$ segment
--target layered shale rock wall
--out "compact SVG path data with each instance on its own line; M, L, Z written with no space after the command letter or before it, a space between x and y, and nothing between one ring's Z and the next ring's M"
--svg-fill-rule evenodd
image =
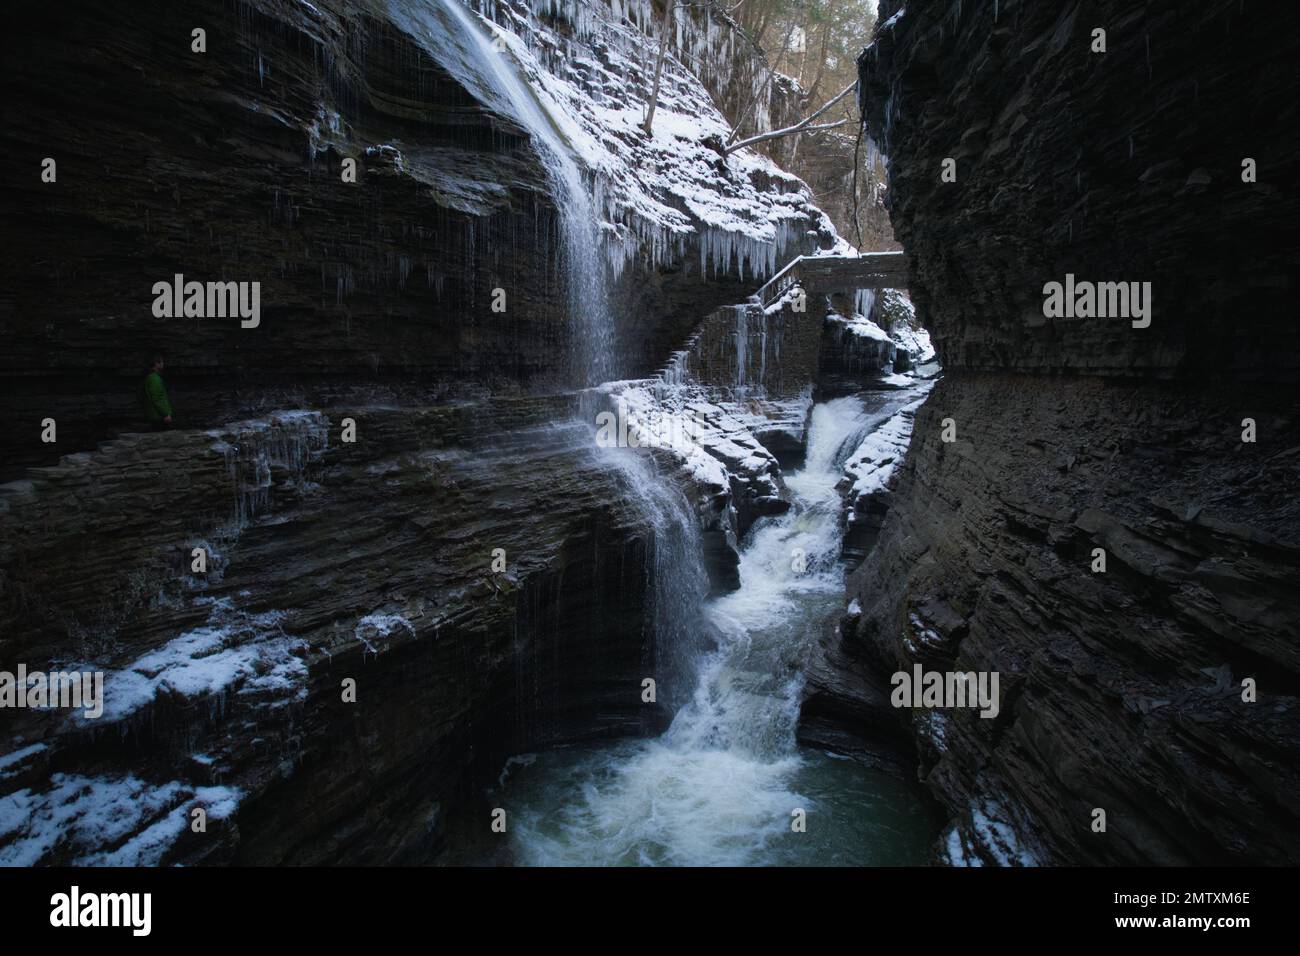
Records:
M15 177L8 194L0 319L5 469L52 463L138 422L138 381L152 351L163 349L183 422L208 427L246 413L276 389L282 402L323 404L333 383L416 384L429 396L566 387L583 381L574 359L584 340L565 291L571 280L553 181L517 111L475 66L474 42L438 0L257 0L209 4L145 1L117 11L89 2L15 10L5 51L14 83L0 126L0 146L30 173ZM692 16L674 33L653 137L639 134L650 33L659 33L650 4L487 4L481 6L505 31L495 52L550 116L589 190L613 273L614 375L644 374L660 365L711 308L743 299L758 277L794 255L837 241L802 183L756 153L723 158L702 140L728 130L707 89L742 84L760 65L757 51L723 44L718 28ZM261 324L249 330L233 319L155 317L153 284L184 280L260 282ZM57 447L40 441L40 422L50 416L60 424ZM346 160L356 162L356 183L341 179ZM205 52L194 51L193 30L204 29ZM55 160L53 183L42 179L46 158Z
M48 155L58 161L56 183L25 176L14 183L8 228L16 253L7 258L3 314L6 441L20 462L52 451L32 442L31 415L60 420L62 447L85 446L138 418L136 383L150 350L164 348L184 421L215 424L231 411L233 389L291 384L331 373L375 377L396 369L417 370L436 380L528 381L561 375L566 343L553 269L558 243L540 255L538 237L553 237L557 226L539 164L520 126L472 97L463 84L376 4L328 3L140 3L117 11L92 3L17 12L14 36L40 36L40 43L11 43L15 95L6 108L5 145L35 164ZM159 319L152 314L152 285L177 273L197 281L260 281L262 324L246 331L237 320ZM491 315L489 297L508 277L518 307ZM191 51L191 29L206 29L207 53ZM357 161L357 185L341 181L344 158Z
M1286 64L1295 52L1290 11L1252 11L1237 5L1024 3L964 2L911 8L889 22L902 5L882 3L880 30L861 62L868 131L889 158L890 210L897 237L907 250L921 322L943 343L939 360L948 368L1090 373L1152 377L1293 378L1300 360L1300 332L1290 319L1297 240L1293 229L1296 107ZM1138 335L1124 321L1045 320L1043 283L1063 280L1068 272L1085 281L1151 281L1154 292L1153 324ZM1258 182L1242 183L1244 158L1258 163ZM1106 30L1106 53L1091 53L1094 29ZM944 159L955 159L955 183L941 177Z
M772 399L792 398L806 392L816 379L823 310L812 306L797 313L787 300L765 309L756 303L724 307L710 313L690 342L684 358L685 368L694 381L704 385L728 390L738 397L753 392Z
M105 669L105 713L92 721L64 711L7 711L2 787L14 810L0 838L3 862L425 862L438 858L460 812L488 819L479 795L509 755L563 742L653 729L663 714L640 700L640 680L653 661L651 583L656 534L632 500L622 473L600 458L583 426L551 424L572 411L562 399L498 401L424 410L348 409L359 439L339 442L343 411L281 413L207 433L128 436L7 487L0 503L7 532L0 541L6 596L5 665ZM206 840L188 832L187 815L195 804L209 809L214 823ZM42 828L70 813L82 819L70 832ZM193 573L193 548L205 550L207 571Z
M849 736L888 735L884 721L905 720L922 755L921 774L955 818L936 851L946 863L1296 863L1300 858L1296 768L1300 763L1300 509L1297 505L1300 351L1294 319L1296 108L1288 66L1296 57L1297 10L1234 4L966 2L922 5L881 2L879 35L861 62L867 129L889 158L893 228L907 251L920 320L932 333L946 375L917 414L913 444L893 486L891 507L852 586L859 603L826 643L809 684L812 719L839 712ZM998 671L1001 678L1001 713L890 708L889 675L920 663L927 670ZM1151 282L1151 326L1136 329L1128 318L1046 318L1043 286L1071 273L1081 280ZM1106 31L1106 53L1091 52L1097 27ZM944 158L955 159L956 182L941 179ZM1242 181L1247 158L1258 166L1258 182ZM1242 700L1246 677L1258 685L1257 701ZM1106 832L1093 832L1096 809L1106 811Z

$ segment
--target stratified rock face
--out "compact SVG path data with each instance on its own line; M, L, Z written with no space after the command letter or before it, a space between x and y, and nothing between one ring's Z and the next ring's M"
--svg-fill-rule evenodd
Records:
M272 387L303 390L310 405L322 383L419 383L432 395L551 389L585 383L580 353L589 332L569 304L570 266L554 184L517 108L482 76L465 21L486 39L490 29L472 12L458 22L443 0L204 3L145 0L118 11L79 0L58 9L35 4L13 12L7 58L13 80L0 145L22 168L6 198L8 242L1 306L4 468L49 463L139 422L138 384L153 350L164 350L181 423L209 427L243 414ZM609 377L646 374L664 361L709 309L741 299L773 264L836 240L801 182L749 150L724 159L694 135L727 130L699 79L670 59L654 137L638 133L649 5L572 5L539 20L524 3L486 6L509 33L499 57L556 116L585 181L613 271L609 314L616 350ZM243 329L238 318L158 318L153 287L178 275L190 282L260 282L260 323ZM59 444L42 443L40 422L57 420ZM343 163L356 162L356 183L343 181ZM607 268L603 259L579 264L577 273ZM41 180L46 157L55 162L53 183ZM194 51L193 30L204 29L205 52ZM682 42L699 43L699 27L684 32Z
M663 539L651 528L621 476L591 445L586 427L550 423L573 412L562 399L497 401L429 409L349 409L358 440L343 442L341 411L281 413L216 431L129 436L31 475L34 481L5 488L0 560L5 576L4 670L106 670L103 714L94 720L69 711L6 710L0 791L13 807L0 838L0 863L225 863L428 862L442 853L458 812L485 826L490 809L474 802L508 756L564 742L652 729L663 715L641 701L640 680L653 668L651 562ZM189 832L187 814L197 804L213 819L206 839ZM194 570L195 548L205 551L206 570Z
M863 616L846 643L875 662L866 669L878 674L924 669L999 671L1002 702L997 718L983 719L971 711L917 711L913 722L926 780L960 820L944 858L957 863L972 852L993 862L1014 858L1076 863L1296 862L1300 857L1300 821L1293 795L1300 784L1300 618L1300 510L1294 498L1300 407L1268 390L1167 389L1018 377L948 377L941 381L917 416L913 440L878 541L854 581ZM1268 408L1259 418L1268 445L1240 443L1242 408ZM1007 825L1021 854L983 836L980 814ZM1107 833L1091 832L1093 808L1107 811ZM1245 677L1257 682L1258 701L1242 701ZM943 420L957 422L956 442L942 442ZM1098 547L1105 551L1105 572L1093 572Z
M557 228L540 165L523 129L481 104L418 41L368 3L208 5L149 1L115 11L94 2L16 11L14 30L37 41L10 45L14 95L3 129L7 147L34 171L18 179L10 199L10 230L22 243L6 261L5 378L23 377L6 404L5 440L17 457L44 453L29 423L49 415L60 421L60 449L83 447L138 416L137 381L151 349L165 349L184 422L217 423L207 413L234 385L279 384L327 373L366 375L407 368L437 379L516 380L563 377L566 340L551 260L538 253L538 237L553 237ZM158 319L152 314L154 283L179 273L191 281L260 281L261 322L244 330L237 319ZM491 290L507 283L514 299L503 315L490 312ZM43 184L37 170L46 155L57 160L57 182ZM206 53L192 52L191 29L206 29ZM357 184L342 182L343 159L357 163Z
M892 371L898 349L896 344L887 333L864 316L849 311L849 317L838 313L829 313L824 320L818 380L818 393L823 397L850 394L860 389L862 382L878 376L884 371Z
M731 390L735 395L760 394L773 399L789 399L804 393L817 377L821 323L819 311L810 305L797 312L788 297L766 308L754 303L724 307L709 314L690 341L684 355L684 370L692 380L704 385Z
M12 194L13 254L5 262L3 469L33 466L0 488L0 671L105 671L103 714L7 707L0 735L0 863L359 863L444 861L489 825L483 793L512 755L599 737L655 731L689 692L673 661L703 635L694 618L708 586L736 586L736 540L757 516L781 510L778 464L754 436L779 433L799 448L820 329L770 315L738 336L748 359L718 369L725 396L679 393L670 413L700 422L700 436L636 452L593 447L590 399L644 393L662 380L622 381L575 396L596 318L620 351L609 378L660 368L712 308L738 300L791 254L842 246L801 182L749 150L722 157L713 145L727 126L697 77L670 61L653 134L639 131L648 4L554 4L539 16L526 3L484 3L498 27L479 22L455 0L256 0L218 8L187 2L28 8L12 20L15 86L0 137L33 171ZM261 321L154 315L155 282L259 281ZM546 108L574 160L567 198L590 199L596 242L580 262L565 242L565 202L542 124L510 92ZM136 434L141 365L163 348L179 427L164 434ZM607 317L572 308L569 288L609 269ZM767 385L784 400L738 404L730 392ZM716 358L738 340L717 328L700 334ZM698 46L708 24L678 30L677 44ZM189 829L195 806L208 813L205 837ZM57 420L57 442L40 442L44 417ZM658 681L656 704L641 699L647 675ZM56 160L56 179L40 181L44 156ZM344 160L356 160L357 183L341 178ZM503 49L482 49L499 26Z
M889 157L889 203L896 236L908 252L920 318L938 341L943 367L1278 379L1300 372L1300 333L1294 320L1299 117L1292 70L1300 11L1289 8L1261 12L1238 5L1161 2L1042 3L988 0L906 6L882 1L877 39L860 61L868 131ZM1043 285L1069 273L1082 280L1151 282L1151 327L1138 330L1122 319L1045 319ZM1243 159L1256 161L1258 182L1243 183ZM1105 29L1106 53L1091 53L1094 29ZM956 183L941 180L944 158L955 159Z
M892 223L909 256L920 321L931 331L946 374L916 416L912 448L888 486L890 509L851 587L862 613L844 620L810 677L807 709L816 739L831 739L827 715L853 715L841 733L869 739L889 674L913 669L999 672L1001 710L986 720L972 710L899 709L920 747L923 777L955 817L936 854L949 863L1295 863L1300 860L1296 767L1300 765L1300 505L1296 504L1300 353L1293 316L1295 237L1295 102L1288 72L1300 13L1290 6L1259 17L1235 5L967 2L922 6L881 3L879 39L861 61L870 131L890 158ZM1151 327L1135 329L1128 318L1045 319L1042 287L1070 273L1080 280L1151 282ZM1260 182L1242 182L1242 159L1257 160ZM1107 53L1090 53L1093 28L1105 28ZM957 182L941 181L943 158L955 158ZM1106 811L1106 832L1094 832L1097 809Z

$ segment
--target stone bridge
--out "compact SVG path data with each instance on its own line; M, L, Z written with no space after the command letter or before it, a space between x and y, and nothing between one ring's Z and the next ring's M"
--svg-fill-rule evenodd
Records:
M776 300L793 285L798 284L810 295L843 293L851 295L859 289L907 288L908 284L906 259L903 251L866 253L858 256L802 256L794 259L757 291L756 297L765 307Z

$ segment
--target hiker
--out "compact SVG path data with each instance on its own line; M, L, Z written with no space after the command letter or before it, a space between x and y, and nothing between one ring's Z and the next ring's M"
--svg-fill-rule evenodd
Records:
M172 427L172 411L165 383L160 374L164 366L164 357L157 353L153 358L142 386L141 398L146 419L155 430L165 430Z

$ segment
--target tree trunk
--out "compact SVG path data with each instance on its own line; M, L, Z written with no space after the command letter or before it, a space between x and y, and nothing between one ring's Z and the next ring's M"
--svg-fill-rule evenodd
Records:
M664 17L664 23L660 38L660 44L656 64L653 84L646 117L642 125L643 130L648 137L652 134L652 127L668 45L670 27L673 19L672 14L676 6L670 1L666 5Z
M815 101L824 77L830 29L829 22L822 32L822 40L818 68L811 85L808 89L809 101Z
M771 84L776 72L776 64L784 57L789 45L791 35L788 31L781 52L774 61L769 61L769 69L767 77L762 86L755 92L748 105L738 119L727 141L728 146L734 141L760 98Z

